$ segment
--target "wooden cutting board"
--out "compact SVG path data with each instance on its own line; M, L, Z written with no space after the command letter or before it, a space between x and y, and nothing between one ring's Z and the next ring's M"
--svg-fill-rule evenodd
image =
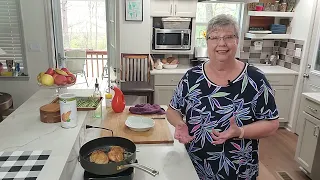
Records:
M169 123L168 123L165 115L143 115L144 117L157 118L161 119L155 119L155 124L154 128L150 129L149 131L143 132L136 132L129 129L125 124L126 119L130 116L143 116L130 113L128 108L124 108L126 109L121 113L115 113L111 110L107 111L106 117L103 123L103 127L113 130L115 136L126 138L132 141L137 144L166 144L174 142L173 137L169 129ZM101 137L111 136L111 133L108 131L101 131Z

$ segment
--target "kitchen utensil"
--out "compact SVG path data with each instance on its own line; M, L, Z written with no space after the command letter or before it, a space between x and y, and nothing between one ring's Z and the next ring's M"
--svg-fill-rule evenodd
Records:
M163 64L163 68L166 69L173 69L177 68L178 64Z
M133 116L153 118L165 118L165 115L157 115L153 114L147 115L139 115L133 114L129 112L129 108L125 108L125 110L121 113L116 113L112 111L108 111L105 117L102 127L108 128L113 130L114 136L126 138L132 141L136 144L172 144L174 141L173 136L169 128L170 125L167 120L163 119L155 119L155 124L153 128L148 131L144 132L137 132L133 131L126 126L125 123L129 116ZM100 136L103 137L110 136L110 132L102 131Z
M56 103L54 104L47 104L40 107L40 121L44 123L57 123L61 121L60 111L60 107L58 103L57 105Z
M195 47L195 51L194 49L195 53L195 58L207 58L208 56L207 48L205 47Z
M128 139L120 137L102 137L90 141L85 144L80 148L79 155L79 160L82 167L87 171L94 174L99 175L110 175L119 173L124 171L131 167L137 168L146 172L153 176L156 176L160 173L156 170L134 162L136 161L136 147L134 143ZM117 162L110 162L106 164L97 164L93 162L90 162L90 156L93 151L98 150L103 150L106 154L112 146L119 146L125 149L125 157L123 161Z
M141 132L147 131L154 127L155 125L155 121L153 119L145 117L137 116L129 116L125 122L125 125L130 128L130 129L134 131Z
M114 86L112 86L111 89L113 89L115 93L115 94L112 100L112 108L114 112L119 113L123 112L123 111L125 107L125 101L123 92L118 88Z

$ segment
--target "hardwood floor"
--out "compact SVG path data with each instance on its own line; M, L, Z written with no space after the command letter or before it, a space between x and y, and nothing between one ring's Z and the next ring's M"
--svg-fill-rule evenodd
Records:
M279 129L275 135L264 139L260 140L259 150L260 166L259 180L282 180L277 174L278 171L284 171L288 173L290 177L294 180L310 180L299 168L298 163L294 159L295 152L298 139L298 136L285 129Z

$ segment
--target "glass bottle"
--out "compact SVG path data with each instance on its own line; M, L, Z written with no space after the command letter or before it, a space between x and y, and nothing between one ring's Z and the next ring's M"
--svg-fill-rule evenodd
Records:
M98 81L96 78L95 89L93 95L93 97L98 99L100 102L100 98L102 97L101 91L100 93ZM101 118L102 116L102 105L103 104L99 103L98 106L94 112L93 115L94 118Z

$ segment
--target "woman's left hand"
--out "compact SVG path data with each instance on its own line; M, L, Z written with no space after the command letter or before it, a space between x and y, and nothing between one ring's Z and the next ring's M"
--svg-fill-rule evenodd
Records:
M220 133L213 129L212 131L212 135L211 135L214 140L212 143L215 144L222 144L227 140L232 138L239 137L241 133L241 131L239 127L237 125L235 121L235 117L234 116L230 118L230 127L225 131Z

